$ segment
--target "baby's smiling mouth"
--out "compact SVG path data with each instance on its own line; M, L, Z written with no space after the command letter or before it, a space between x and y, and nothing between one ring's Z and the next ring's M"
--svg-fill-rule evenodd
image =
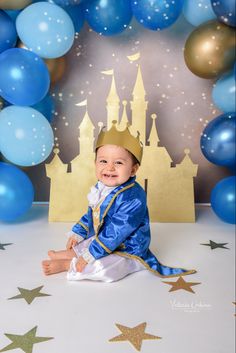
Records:
M112 174L108 174L104 173L103 175L104 177L113 178L117 177L117 175Z

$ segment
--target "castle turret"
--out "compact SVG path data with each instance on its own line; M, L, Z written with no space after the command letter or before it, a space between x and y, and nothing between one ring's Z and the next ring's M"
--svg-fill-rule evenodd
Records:
M158 146L159 142L160 142L157 131L156 126L155 119L156 121L157 116L156 114L152 114L151 117L153 121L152 120L152 125L148 141L149 142L149 146L156 146L154 147Z
M56 174L57 176L60 175L66 174L68 166L62 162L59 156L58 155L60 151L57 147L53 151L55 155L54 156L52 160L49 164L45 164L46 170L46 176L52 179Z
M119 111L120 107L119 103L120 101L119 97L117 93L116 86L115 82L114 75L112 75L112 81L110 91L107 97L107 101L106 99L107 105L107 128L110 129L112 125L112 121L115 120L118 122L119 122Z
M146 93L144 87L141 71L140 66L139 64L137 76L132 95L133 95L133 100L129 103L131 103L132 117L132 132L133 134L137 133L138 130L140 134L140 139L143 143L145 146L146 141L146 112L148 103L145 99Z
M190 150L188 149L186 149L184 150L185 156L180 164L176 164L176 168L183 176L188 177L196 177L198 168L198 165L194 164L191 159L189 155L190 154Z
M123 102L122 100L123 108L123 112L120 123L119 124L117 129L121 131L122 131L127 128L127 127L129 123L127 115L126 106L127 106L127 102L125 99Z
M88 114L87 109L86 112L82 121L79 127L80 132L78 140L79 140L80 148L80 155L87 155L88 153L92 153L94 149L94 126Z

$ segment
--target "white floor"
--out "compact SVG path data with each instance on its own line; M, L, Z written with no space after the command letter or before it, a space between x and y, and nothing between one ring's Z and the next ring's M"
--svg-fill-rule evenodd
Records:
M64 234L73 224L47 222L47 205L35 205L32 209L22 220L11 225L0 223L0 352L8 350L17 353L129 353L138 351L129 341L117 342L108 341L121 333L115 323L132 328L146 321L146 333L161 337L157 340L142 340L141 353L234 353L235 295L234 266L235 254L235 241L234 226L222 222L214 215L209 207L197 207L197 222L193 224L152 224L152 250L163 264L197 270L196 274L183 277L185 281L202 283L191 287L195 294L182 289L170 292L171 286L162 282L167 281L175 282L178 278L162 279L146 271L133 274L118 282L109 284L89 281L75 282L68 282L64 273L45 277L41 270L41 260L47 258L47 249L63 249L66 241ZM18 338L9 335L24 335L37 325L36 337L53 337L53 339L34 344L31 351L32 344L26 340L25 346L20 346ZM19 294L18 287L30 290L42 286L41 293L51 294L48 296L36 297L29 305L24 298L7 300ZM227 243L229 249L217 248L213 250L208 246L200 245L203 243L207 244L211 240L217 243ZM8 347L12 342L16 343ZM13 244L1 246L8 243Z

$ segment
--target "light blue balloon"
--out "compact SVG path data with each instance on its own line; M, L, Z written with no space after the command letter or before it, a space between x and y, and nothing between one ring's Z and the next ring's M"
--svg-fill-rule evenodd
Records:
M217 108L223 112L232 112L236 111L236 83L234 75L234 71L231 72L224 75L216 82L215 86L212 91L212 97L213 101Z
M56 58L61 56L68 52L72 45L73 45L75 32L72 20L65 10L58 6L57 5L45 2L38 2L40 3L35 3L25 8L18 16L16 20L16 26L18 34L21 40L26 46L28 48L43 58Z
M24 166L31 166L36 165L44 161L52 151L54 138L52 129L46 118L38 111L30 107L13 106L9 106L0 111L0 151L7 160L17 165Z
M211 1L212 0L185 0L185 2L183 8L183 14L187 21L193 25L194 26L198 26L207 21L212 19L216 19L216 16L212 8Z

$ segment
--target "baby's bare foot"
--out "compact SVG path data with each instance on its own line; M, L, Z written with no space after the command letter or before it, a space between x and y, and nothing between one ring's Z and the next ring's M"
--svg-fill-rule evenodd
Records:
M66 259L59 259L55 260L46 260L42 261L42 265L43 271L45 275L49 275L53 274L67 271L69 269L71 261Z
M56 259L54 260L59 259L57 260L62 259L71 259L76 256L74 250L72 249L68 249L70 250L66 250L56 251L52 250L48 251L48 256L52 259Z

